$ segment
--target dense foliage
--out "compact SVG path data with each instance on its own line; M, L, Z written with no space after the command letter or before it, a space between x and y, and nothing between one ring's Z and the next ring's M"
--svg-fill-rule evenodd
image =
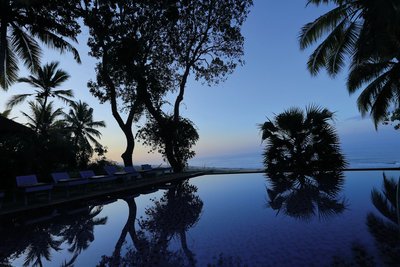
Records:
M349 59L350 65L349 74L347 80L347 88L350 93L355 93L358 89L363 89L357 100L359 110L364 116L369 112L376 125L383 120L386 114L391 108L400 106L399 93L400 66L398 54L400 47L400 2L396 0L371 0L367 1L349 0L309 0L308 4L318 5L332 3L334 8L312 22L308 23L302 28L299 39L301 49L308 48L319 40L323 40L309 57L308 66L309 71L314 75L318 74L321 68L325 68L330 76L336 76L346 64L346 59Z
M58 50L62 53L66 51L72 52L77 62L81 62L78 52L67 40L76 41L76 36L80 31L80 27L77 21L78 14L74 11L80 1L46 0L27 1L19 0L0 0L0 86L4 89L8 89L9 86L16 82L18 77L19 63L18 59L22 61L24 66L33 72L40 65L41 49L38 41Z
M276 115L273 121L269 120L260 126L262 133L262 140L267 142L264 154L264 163L268 174L274 175L288 171L306 175L311 175L321 170L335 170L344 168L346 165L346 161L340 152L339 139L334 128L329 122L333 117L333 113L326 109L315 106L308 106L305 111L298 108L291 108L280 114Z

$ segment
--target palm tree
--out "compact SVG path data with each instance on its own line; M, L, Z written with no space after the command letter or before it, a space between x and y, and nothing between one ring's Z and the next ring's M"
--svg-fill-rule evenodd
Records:
M298 108L291 108L276 116L274 121L269 120L260 126L262 133L262 140L267 142L264 154L264 163L267 169L267 173L275 175L286 171L293 171L300 174L311 175L320 170L336 170L346 167L346 162L340 152L339 139L333 126L329 123L333 118L333 113L326 109L311 105L307 107L305 112Z
M27 97L31 96L35 96L37 100L41 100L43 110L46 107L49 97L56 97L61 100L69 104L72 101L68 97L73 97L73 93L71 89L65 90L54 90L58 87L70 77L68 73L61 69L57 69L59 64L58 62L52 62L35 70L32 75L18 79L19 82L27 83L37 89L32 93L15 95L7 102L7 107L11 108L20 103L24 101Z
M18 59L22 60L23 63L32 73L40 64L41 49L37 40L39 40L51 48L58 49L61 53L65 51L72 52L76 61L80 63L79 53L65 38L71 39L72 41L77 42L76 37L79 32L79 25L76 20L76 15L72 11L77 4L77 1L46 1L0 0L0 85L3 89L7 90L10 85L17 81L18 75Z
M95 139L101 137L101 133L96 128L102 127L106 126L104 121L94 121L93 114L93 108L90 108L87 103L79 101L71 103L71 108L68 114L65 114L65 121L67 125L67 129L73 134L73 142L77 151L77 155L81 162L85 159L84 155L89 155L90 157L93 153L93 149L92 144L96 146L101 146L99 142Z
M334 3L335 7L312 22L306 24L302 29L299 37L300 47L304 49L314 44L321 38L325 38L309 57L308 68L312 75L317 75L322 67L332 76L338 74L345 65L346 58L350 58L350 72L347 83L348 91L352 94L366 84L357 101L360 112L365 115L369 110L376 125L384 118L391 104L399 104L398 90L399 86L399 67L398 63L400 44L400 2L392 0L383 1L377 0L366 1L354 0L309 0L308 4Z
M37 133L42 136L47 134L52 131L60 129L64 122L58 119L60 116L64 114L61 108L54 110L53 106L53 102L48 103L44 108L41 99L37 102L31 101L28 102L32 115L28 114L24 112L21 113L29 120L26 125L32 129Z

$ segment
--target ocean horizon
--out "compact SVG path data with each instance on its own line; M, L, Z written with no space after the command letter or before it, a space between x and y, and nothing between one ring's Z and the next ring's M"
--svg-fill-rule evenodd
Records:
M203 168L234 168L255 169L264 168L262 161L263 161L262 152L256 153L247 153L202 157L198 157L191 160L190 159L189 166ZM348 168L393 168L400 167L400 153L388 153L380 151L361 151L346 151L343 153L348 163Z

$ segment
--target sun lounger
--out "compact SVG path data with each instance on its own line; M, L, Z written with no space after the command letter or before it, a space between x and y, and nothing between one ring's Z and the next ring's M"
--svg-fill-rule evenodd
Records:
M89 170L79 171L81 178L85 178L90 180L91 183L95 183L100 182L100 183L113 181L117 179L117 176L111 175L95 175L95 173L91 170Z
M117 176L118 178L122 178L125 183L129 178L131 180L139 175L136 171L125 171L127 170L122 171L118 171L117 167L112 165L107 165L109 166L105 166L104 169L107 173L109 175L113 176Z
M53 185L45 183L39 183L37 179L36 175L27 175L23 176L17 176L16 178L17 188L24 193L24 202L26 206L27 204L27 193L43 192L47 192L49 202L51 199L51 190L53 187Z
M69 174L66 172L59 172L55 173L52 173L51 175L52 177L56 187L65 187L66 189L67 197L69 197L69 188L72 186L85 185L89 183L89 180L86 178L70 178Z
M150 165L148 164L144 164L142 165L141 166L142 170L140 172L144 174L163 175L166 173L170 173L172 172L172 168L168 167L160 167L154 168Z
M138 178L136 179L142 178L139 172L132 166L126 166L125 168L124 166L124 171L131 174L132 175L134 175L132 176Z

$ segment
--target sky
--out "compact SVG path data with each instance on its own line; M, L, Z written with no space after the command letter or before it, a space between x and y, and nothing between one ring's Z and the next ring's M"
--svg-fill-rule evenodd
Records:
M230 158L243 159L229 164L246 165L229 167L248 167L253 160L254 166L260 165L263 146L257 125L293 106L304 108L313 103L335 112L335 124L341 140L343 152L350 157L365 157L370 154L389 155L395 161L400 160L396 153L400 150L399 133L390 126L380 126L377 132L371 119L361 117L356 105L358 92L350 96L346 89L345 79L347 72L346 68L334 79L328 77L324 71L314 78L307 70L306 64L312 48L301 52L298 42L298 37L301 27L329 10L328 6L306 6L306 0L256 0L242 30L245 40L245 65L237 68L224 83L210 87L192 79L189 80L181 109L182 116L187 117L195 123L201 138L195 147L196 157L190 161L190 165L209 167L220 167L227 164ZM82 59L82 64L77 64L69 53L61 55L56 51L45 49L42 63L53 61L60 61L60 67L68 72L72 77L64 84L63 89L74 89L75 98L87 102L94 110L95 120L105 120L107 128L101 130L102 136L101 143L109 148L107 157L118 162L122 162L120 156L124 150L125 144L124 136L111 114L109 103L101 104L90 93L86 85L89 80L95 78L95 60L88 55L89 49L86 44L89 32L83 27L77 47ZM159 165L164 162L159 154L149 154L147 148L137 143L133 156L134 164L150 163ZM5 102L14 94L33 92L26 84L15 84L6 92L0 92L0 110L5 108ZM26 110L26 105L20 105L14 109L12 115L18 121L24 123L24 118L19 111ZM19 76L27 76L27 71L21 70Z

